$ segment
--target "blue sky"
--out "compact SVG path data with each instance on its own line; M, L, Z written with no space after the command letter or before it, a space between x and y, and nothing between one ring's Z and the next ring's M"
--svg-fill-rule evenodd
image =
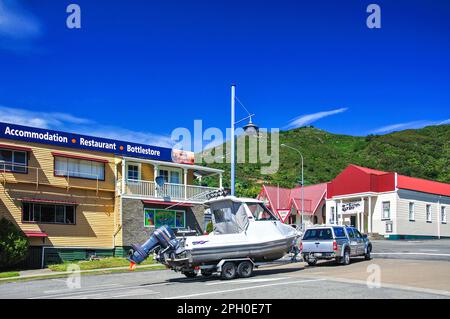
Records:
M450 122L450 80L449 1L363 1L359 0L307 1L153 1L61 0L0 0L0 120L163 145L170 143L170 134L175 127L192 128L194 119L203 119L203 127L217 127L224 129L229 126L230 84L237 83L237 95L249 110L257 115L253 121L262 127L287 129L307 124L336 133L362 135ZM81 6L82 29L72 31L66 27L66 6L75 2ZM381 6L382 29L367 29L366 24L366 6L375 2ZM237 118L245 116L245 112L240 108Z

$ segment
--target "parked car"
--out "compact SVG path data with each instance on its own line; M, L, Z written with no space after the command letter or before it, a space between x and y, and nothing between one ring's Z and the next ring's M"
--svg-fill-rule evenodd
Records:
M300 248L303 259L310 265L315 265L320 259L329 260L335 259L337 263L347 265L349 264L352 257L363 256L367 260L371 259L372 244L366 235L361 234L355 227L343 226L329 225L331 226L315 226L306 230L301 241Z

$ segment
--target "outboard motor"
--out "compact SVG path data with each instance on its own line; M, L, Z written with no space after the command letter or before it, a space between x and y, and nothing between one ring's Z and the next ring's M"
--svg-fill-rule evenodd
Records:
M150 238L141 246L133 244L129 252L128 256L128 260L131 262L130 269L136 264L139 264L145 260L149 255L156 247L160 246L163 251L171 250L175 252L179 249L180 244L171 228L165 225L164 225L154 231Z

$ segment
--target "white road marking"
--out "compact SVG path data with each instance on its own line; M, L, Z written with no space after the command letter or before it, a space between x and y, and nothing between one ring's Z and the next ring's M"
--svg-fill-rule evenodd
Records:
M420 249L420 251L436 252L440 251L437 249Z
M187 295L183 295L165 298L166 299L180 299L193 297L197 297L207 295L219 294L223 293L240 291L245 290L256 289L281 285L297 284L302 283L315 282L320 281L324 281L327 279L323 278L322 279L318 279L302 280L285 282L268 284L264 285L261 285L246 287L232 289L217 291L213 291L193 294Z
M144 289L140 288L142 289L135 289L119 294L111 294L113 295L103 292L101 292L93 293L81 296L69 296L58 298L56 299L103 299L112 298L129 297L136 296L141 295L139 296L145 295L152 294L156 294L160 293L152 290Z
M381 290L382 289L393 289L404 290L423 293L442 295L450 297L450 291L445 290L441 290L426 288L415 287L397 284L381 283ZM367 282L367 281L351 279L335 277L326 277L327 280L330 281L346 283L354 284L358 284L366 286L368 290L369 289L380 289L380 288L371 288L367 287Z
M288 277L279 277L277 278L265 278L245 279L241 279L225 281L210 282L205 284L206 285L210 285L229 284L250 283L266 282L270 281L274 281L279 280L288 279Z
M83 290L84 291L76 290L69 292L50 295L49 295L33 297L27 298L30 299L35 299L56 298L62 298L72 296L80 296L81 299L83 295L83 294L96 293L107 292L128 289L138 289L143 287L142 283L141 285L131 286L124 286L107 289L103 288L99 289ZM161 284L148 285L145 287L151 287L172 284L170 283L159 283Z
M108 288L118 286L123 286L119 284L106 284L104 285L98 285L90 287L84 287L77 289L74 288L72 289L65 287L67 288L56 290L47 290L43 292L46 294L55 294L64 293L79 292L84 291L88 292L93 289L93 290L97 290L101 288ZM66 282L66 280L62 280L65 282Z
M415 252L391 252L373 253L373 252L370 254L375 255L416 255L435 256L441 256L450 257L450 254L436 253Z

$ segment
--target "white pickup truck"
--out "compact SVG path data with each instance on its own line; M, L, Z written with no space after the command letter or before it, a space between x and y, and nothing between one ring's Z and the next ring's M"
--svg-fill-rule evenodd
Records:
M351 257L364 256L366 260L371 259L372 245L366 235L361 234L355 227L330 225L331 226L315 226L306 230L301 241L300 248L303 259L310 265L315 265L319 259L329 260L334 259L338 264L349 265Z

